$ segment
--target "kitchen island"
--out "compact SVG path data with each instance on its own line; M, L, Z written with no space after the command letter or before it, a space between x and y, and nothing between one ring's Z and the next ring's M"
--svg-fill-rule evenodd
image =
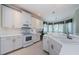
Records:
M79 54L79 37L76 35L72 35L72 39L68 39L66 35L67 34L59 33L52 33L44 35L43 42L43 49L48 52L50 53L48 54L57 55L70 55ZM49 42L46 42L46 38L47 40ZM46 44L48 45L45 45Z

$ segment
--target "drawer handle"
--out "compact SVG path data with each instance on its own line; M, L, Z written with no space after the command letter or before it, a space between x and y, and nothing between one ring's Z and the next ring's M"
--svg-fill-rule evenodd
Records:
M15 39L13 39L13 42L15 42Z
M54 49L53 43L51 46L52 49Z

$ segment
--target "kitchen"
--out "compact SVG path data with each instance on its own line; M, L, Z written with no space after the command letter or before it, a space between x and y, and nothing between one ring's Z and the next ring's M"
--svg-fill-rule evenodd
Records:
M78 25L79 21L79 4L0 4L0 55L73 55L71 54L79 55L79 23Z
M38 20L41 19L40 17L36 16L34 17L31 13L26 10L24 10L20 8L18 8L12 5L0 5L0 54L6 54L18 49L20 49L31 45L39 41L40 41L40 37L41 33L40 32L42 29L42 23L43 25L42 20Z

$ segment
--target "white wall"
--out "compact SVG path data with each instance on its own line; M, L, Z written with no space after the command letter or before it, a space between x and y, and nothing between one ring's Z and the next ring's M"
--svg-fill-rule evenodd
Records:
M74 34L78 34L79 36L79 9L77 9L73 17L73 32Z

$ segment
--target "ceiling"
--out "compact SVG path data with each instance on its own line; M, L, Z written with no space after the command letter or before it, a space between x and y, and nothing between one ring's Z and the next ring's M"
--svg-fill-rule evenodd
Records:
M19 4L16 6L18 6L32 12L42 17L44 17L42 18L46 21L52 22L50 21L58 21L62 20L66 18L72 17L74 13L79 7L79 5L77 4Z

